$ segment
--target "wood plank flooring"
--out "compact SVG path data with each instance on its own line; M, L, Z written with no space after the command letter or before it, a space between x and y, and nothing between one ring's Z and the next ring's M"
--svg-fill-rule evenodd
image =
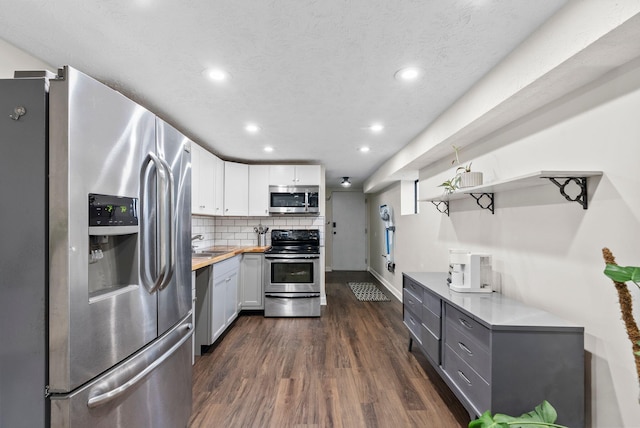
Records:
M408 334L402 322L402 306L384 287L378 286L393 302L358 302L347 285L348 280L377 282L368 272L329 272L326 277L327 306L322 306L322 318L265 318L261 315L241 315L223 338L197 359L194 368L193 409L189 427L394 427L467 427L469 420L468 414L417 349L408 352Z

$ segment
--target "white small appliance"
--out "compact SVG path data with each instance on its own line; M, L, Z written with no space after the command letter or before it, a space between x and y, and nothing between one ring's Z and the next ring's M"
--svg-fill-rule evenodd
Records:
M492 273L491 266L491 256L486 254L477 254L464 250L450 250L449 263L449 276L448 280L450 289L458 292L479 293L488 293L492 292L491 283L491 277Z

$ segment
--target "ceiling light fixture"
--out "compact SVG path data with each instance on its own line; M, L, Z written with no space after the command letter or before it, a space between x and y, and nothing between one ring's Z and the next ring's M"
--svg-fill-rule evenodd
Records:
M366 153L370 151L370 148L367 146L363 146L359 148L359 151L363 153Z
M423 70L417 67L407 67L399 70L394 74L395 80L404 81L413 81L417 79L423 75Z
M270 146L265 146L264 149L265 152L273 152L274 150L274 148Z
M222 69L214 68L210 68L212 69L208 69L204 70L203 74L211 80L218 82L221 82L226 80L229 78L229 74L223 70Z
M373 123L369 128L372 132L376 133L381 132L384 128L384 126L382 124L378 123Z
M341 187L350 187L351 185L350 178L348 177L342 177Z
M258 125L254 124L248 124L245 126L245 130L250 133L254 134L260 131L261 128Z

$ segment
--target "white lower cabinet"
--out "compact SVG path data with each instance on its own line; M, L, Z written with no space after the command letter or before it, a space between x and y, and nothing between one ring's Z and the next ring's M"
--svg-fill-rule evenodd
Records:
M241 265L241 306L243 310L259 310L264 309L263 272L264 257L263 253L244 253Z
M201 345L207 346L213 344L216 340L236 318L238 314L238 285L241 256L236 256L197 271L196 280L197 285L196 290L198 298L196 302L196 353Z

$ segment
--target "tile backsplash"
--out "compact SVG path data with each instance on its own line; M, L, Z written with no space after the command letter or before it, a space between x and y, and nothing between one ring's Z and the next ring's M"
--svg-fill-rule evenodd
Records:
M319 229L321 246L324 246L325 226L325 216L307 217L279 216L261 217L218 217L192 216L192 231L194 235L201 234L205 236L205 240L194 240L194 245L199 248L214 246L238 246L257 245L258 238L254 228L260 225L270 228L267 234L267 245L270 245L270 231L274 229Z
M197 248L204 248L214 246L215 217L199 216L195 216L195 214L192 218L192 236L200 234L204 236L204 240L193 240L191 245Z

